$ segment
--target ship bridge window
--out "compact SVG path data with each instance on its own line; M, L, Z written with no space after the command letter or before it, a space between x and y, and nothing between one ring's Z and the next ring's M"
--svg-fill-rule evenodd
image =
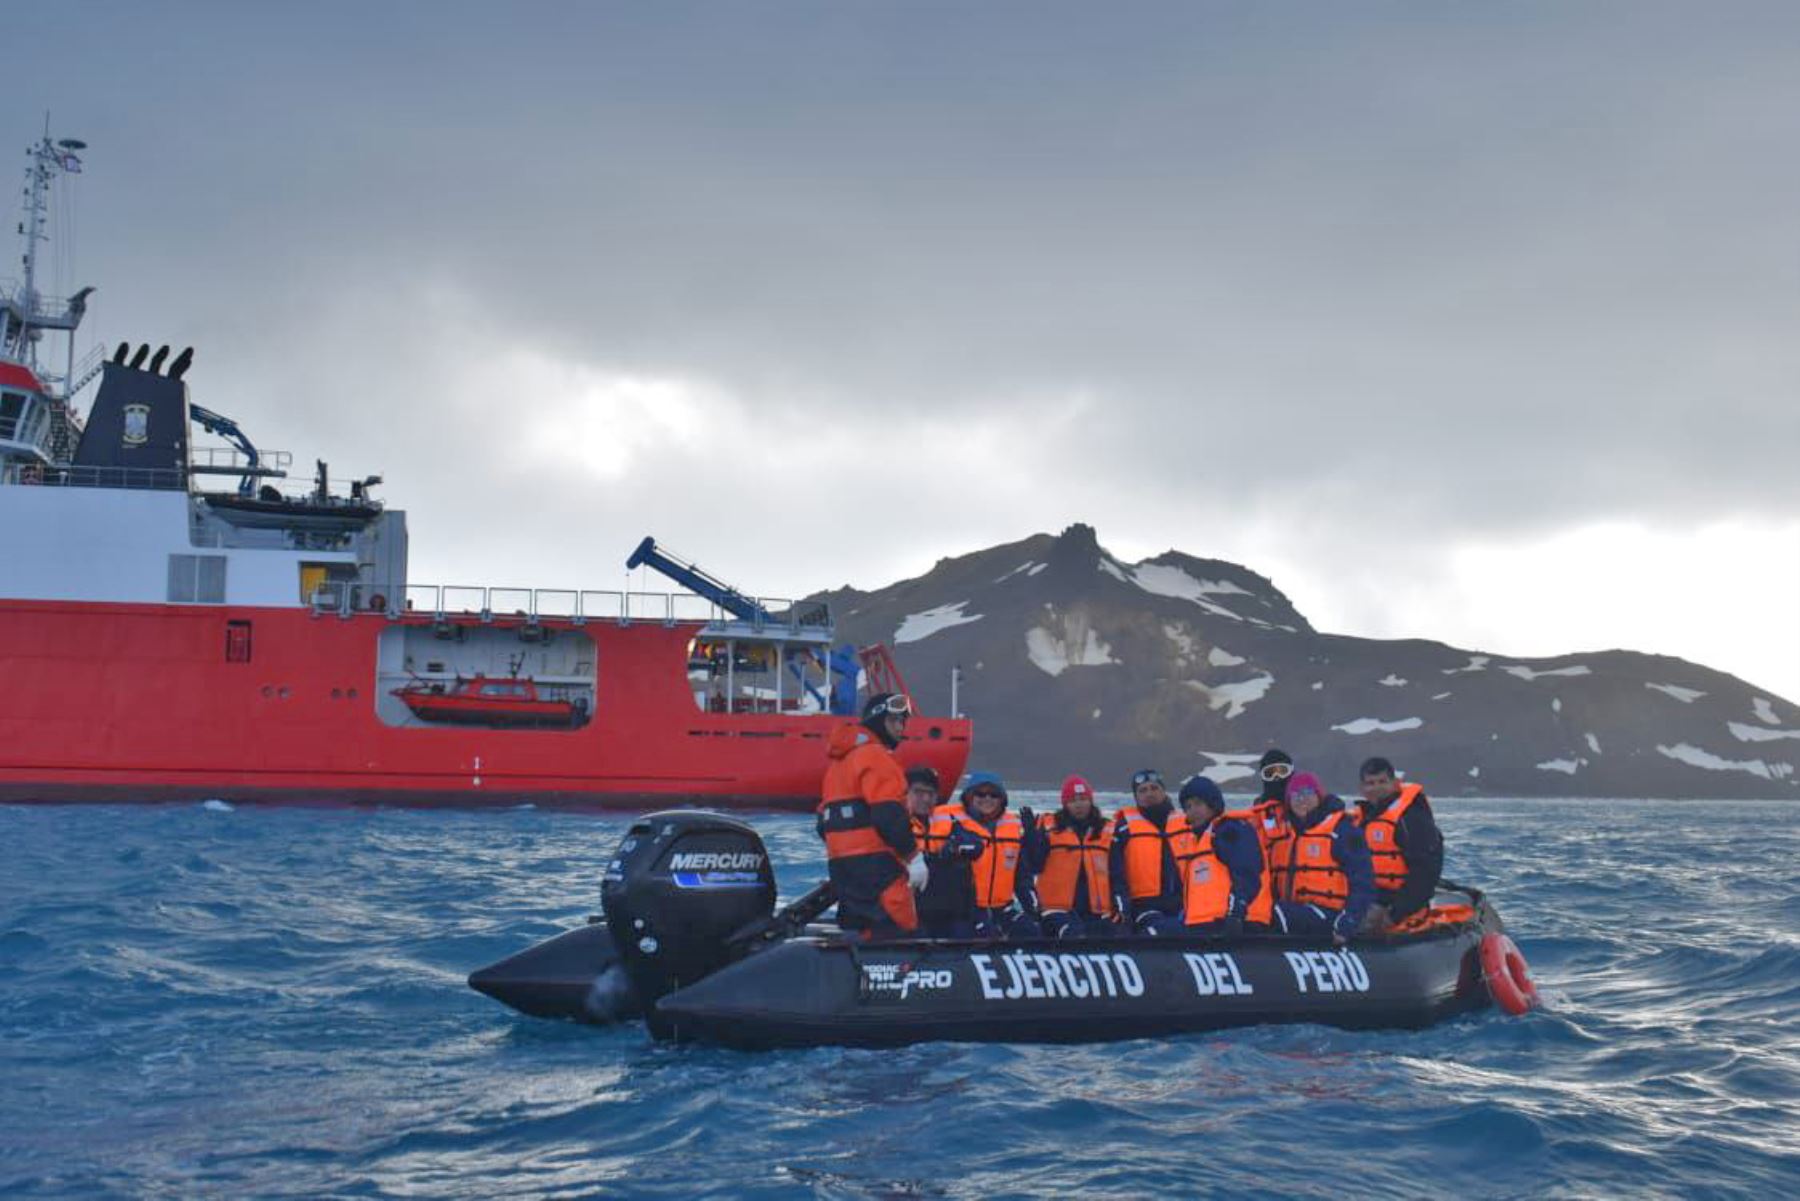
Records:
M168 601L175 603L202 603L221 604L225 602L226 557L221 555L195 555L173 554L168 557Z
M724 714L812 713L824 711L828 685L820 683L825 674L812 648L770 639L701 636L689 643L687 658L689 687L697 708L704 712Z
M26 397L22 394L10 392L0 393L0 439L17 441L20 419L24 411Z

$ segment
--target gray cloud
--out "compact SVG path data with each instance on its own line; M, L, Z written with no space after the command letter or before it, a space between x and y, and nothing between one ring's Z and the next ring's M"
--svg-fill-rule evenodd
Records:
M1087 518L1107 537L1220 554L1255 530L1334 571L1392 552L1424 568L1459 538L1517 539L1617 517L1683 529L1726 518L1784 522L1800 509L1800 472L1767 467L1800 451L1800 263L1798 13L1783 5L1137 5L871 5L435 6L82 5L18 15L13 93L54 110L56 127L94 142L81 197L83 278L101 283L95 322L107 336L200 343L196 388L273 439L388 473L434 569L537 572L578 546L580 563L611 563L649 526L754 585L798 589L921 569L935 556ZM580 397L510 393L487 369L512 354L601 376L684 381L708 397L716 437L650 437L602 473L577 456L524 463L532 429L584 429Z

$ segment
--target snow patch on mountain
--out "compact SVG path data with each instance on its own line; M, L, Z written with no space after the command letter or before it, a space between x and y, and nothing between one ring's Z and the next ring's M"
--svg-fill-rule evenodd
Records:
M982 614L964 615L961 610L971 602L964 601L940 606L906 616L892 638L895 644L902 644L921 640L945 629L982 620Z
M1743 742L1763 742L1790 739L1800 739L1800 730L1770 729L1748 725L1744 723L1729 722L1726 727L1734 737Z
M1672 759L1707 770L1744 772L1766 780L1785 780L1793 771L1792 765L1784 762L1770 764L1760 759L1740 761L1729 760L1700 748L1684 742L1671 747L1659 744L1656 748L1658 752Z
M1034 567L1041 569L1041 566L1029 560L995 579L994 583L1001 583L1022 573L1031 573Z
M1186 657L1192 654L1194 649L1194 641L1190 634L1181 626L1166 622L1162 627L1165 634L1176 646L1181 657Z
M1209 708L1215 711L1225 709L1226 719L1234 719L1242 714L1247 706L1264 696L1275 681L1272 675L1265 673L1248 680L1216 685L1210 685L1200 681L1187 680L1187 685L1206 696Z
M1416 717L1387 721L1370 717L1363 717L1332 726L1331 729L1358 736L1376 732L1391 733L1421 728L1424 724L1423 719Z
M1690 703L1707 695L1705 691L1669 684L1650 682L1646 682L1645 687L1662 692L1684 703Z
M1408 684L1408 680L1390 672L1387 676L1378 681L1378 684L1391 687L1400 687Z
M1229 581L1198 580L1180 568L1161 564L1147 563L1131 569L1128 581L1151 594L1192 601L1208 613L1237 620L1245 620L1240 615L1227 608L1206 599L1209 595L1234 594L1250 596L1248 591ZM1112 572L1122 579L1128 579L1122 570ZM1103 568L1110 561L1102 558Z
M1457 674L1484 671L1490 661L1490 657L1483 655L1471 655L1467 664L1462 667L1442 670L1442 674Z
M1080 628L1068 631L1061 637L1042 627L1034 627L1026 634L1027 652L1031 662L1049 675L1056 676L1071 667L1098 666L1116 663L1107 644L1101 640L1095 631L1083 623L1078 623Z
M1584 665L1575 665L1559 668L1538 670L1522 665L1505 665L1501 670L1527 681L1547 677L1564 677L1583 676L1591 674L1591 669Z
M1256 752L1244 753L1215 752L1202 750L1200 754L1212 761L1198 773L1207 777L1220 784L1247 777L1255 777L1260 754Z
M1103 555L1098 561L1098 569L1116 578L1121 582L1129 585L1135 583L1132 579L1120 565L1110 558Z
M1779 725L1780 721L1768 699L1761 697L1756 697L1753 703L1754 714L1758 719L1769 725Z
M1209 649L1207 659L1212 666L1225 667L1241 665L1247 661L1244 657L1238 656L1227 651L1220 647L1215 646Z
M1536 764L1537 769L1541 770L1562 772L1571 775L1575 774L1580 765L1580 761L1571 759L1554 759Z
M1594 733L1589 732L1585 734L1585 739L1592 752L1597 755L1602 753L1598 739Z
M1447 699L1453 695L1453 693L1448 691L1433 695L1430 699L1434 701L1439 701Z
M1560 713L1562 707L1562 703L1560 697L1552 699L1551 705L1552 711L1555 712Z

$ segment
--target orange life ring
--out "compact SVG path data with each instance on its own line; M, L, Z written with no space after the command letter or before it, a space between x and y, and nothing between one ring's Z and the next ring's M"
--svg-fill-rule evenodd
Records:
M1523 1015L1538 1004L1538 992L1522 954L1509 936L1499 932L1491 932L1484 936L1480 946L1480 957L1485 981L1492 998L1503 1011L1512 1016Z

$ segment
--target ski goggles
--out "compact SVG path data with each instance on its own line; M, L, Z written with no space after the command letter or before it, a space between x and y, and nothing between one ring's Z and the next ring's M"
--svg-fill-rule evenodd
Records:
M911 715L912 711L911 703L906 696L897 694L888 698L881 706L870 710L869 716L884 715L907 717Z
M1133 790L1147 784L1163 785L1164 781L1159 771L1152 769L1145 769L1137 772L1131 777L1131 785Z
M1262 780L1272 782L1286 778L1292 774L1294 768L1290 763L1276 762L1263 767L1259 773Z

